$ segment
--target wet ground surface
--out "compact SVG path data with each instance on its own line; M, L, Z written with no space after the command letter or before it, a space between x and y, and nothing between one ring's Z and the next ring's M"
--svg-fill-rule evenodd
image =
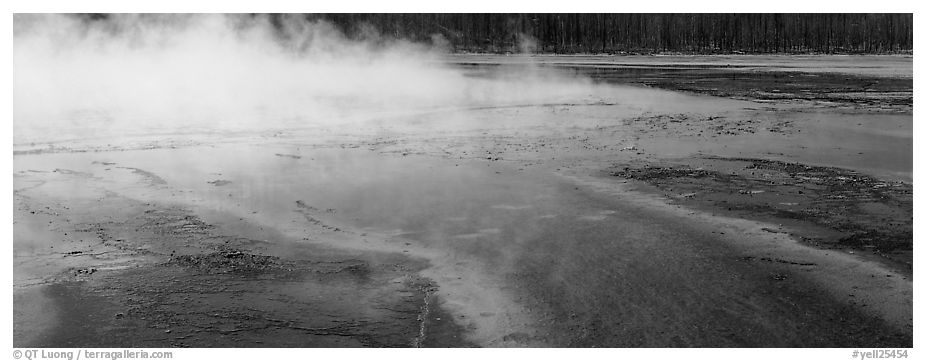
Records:
M733 59L695 62L662 61L657 57L648 59L644 57L629 61L619 58L613 59L592 60L585 62L567 58L559 60L555 58L534 60L540 68L557 70L568 76L584 76L601 83L646 86L669 90L782 104L801 102L808 102L827 107L845 107L900 112L912 111L913 87L912 73L908 76L885 76L881 73L868 71L864 68L878 68L878 64L859 64L853 69L851 65L841 69L824 71L810 63L793 63L773 58L764 64ZM488 64L461 57L457 62L476 76L484 76L509 71L513 65L504 63ZM776 61L784 64L776 66Z
M889 110L903 112L912 109L913 83L912 79L869 77L841 74L818 74L795 72L742 71L706 68L672 69L579 69L575 71L605 82L623 84L639 84L664 89L754 100L781 102L807 101L830 106L850 105L854 107Z
M518 171L507 165L465 161L454 164L419 156L391 157L360 150L290 150L297 157L280 157L273 146L226 147L136 152L59 154L55 162L19 173L22 179L46 178L46 184L20 192L23 204L36 204L25 197L53 184L93 182L104 185L127 176L138 182L128 187L115 183L90 202L123 204L111 220L55 230L95 236L100 243L63 252L60 257L88 256L91 261L68 268L42 292L62 313L93 316L69 319L51 335L39 334L32 345L100 346L115 343L140 346L393 346L428 345L428 333L418 340L422 317L433 323L455 318L454 323L437 324L434 342L447 346L468 345L461 336L466 329L502 333L487 340L496 345L617 346L742 346L903 345L907 337L883 323L825 296L817 295L800 274L816 267L803 261L759 262L762 256L732 251L710 242L711 232L673 225L677 220L604 200L536 171ZM112 189L141 200L128 210ZM89 208L67 196L59 206L77 210ZM125 257L154 256L152 264L131 262ZM428 258L433 272L417 275L426 265L414 260ZM422 309L439 305L450 317ZM351 252L324 250L323 245L347 247ZM229 180L221 186L209 179L219 175ZM116 261L136 268L106 267ZM63 217L64 209L45 211ZM186 202L182 209L165 205ZM21 263L35 261L21 254ZM94 296L107 301L87 303ZM475 294L470 281L481 287Z
M57 198L55 194L39 192L52 184L70 184L96 188L85 183L94 176L90 173L55 169L45 184L15 194L18 205L16 257L18 286L14 299L16 332L13 340L18 347L351 347L467 346L457 325L440 319L441 311L432 309L434 284L416 274L426 264L407 257L370 253L342 252L310 245L287 242L283 236L257 228L253 233L273 240L224 235L184 207L129 199L105 189ZM147 172L138 179L146 188L154 175ZM440 339L426 338L427 331L446 335ZM161 178L155 178L157 187L166 184ZM37 245L44 238L49 244ZM94 208L94 212L79 211Z
M653 185L681 204L705 207L716 212L728 212L737 216L769 221L786 221L790 226L817 225L825 230L810 230L802 239L817 246L842 247L871 252L897 262L908 274L912 274L913 229L912 218L912 185L902 182L882 181L857 172L839 168L811 166L801 164L759 159L715 158L703 160L696 168L691 166L649 165L638 168L625 167L611 173L615 176L641 181ZM783 232L777 227L768 232Z
M439 109L378 117L345 128L302 128L143 137L105 144L93 139L17 145L14 155L14 345L25 346L362 347L422 346L731 347L898 347L912 344L912 236L912 114L885 94L883 106L839 98L837 107L797 95L791 101L757 102L621 86L605 86L586 96L533 104ZM720 82L685 90L716 95L709 86L735 94L748 87L722 73L699 74ZM830 92L839 85L824 80L815 91ZM625 78L646 82L642 73L629 72ZM666 77L677 69L655 70Z

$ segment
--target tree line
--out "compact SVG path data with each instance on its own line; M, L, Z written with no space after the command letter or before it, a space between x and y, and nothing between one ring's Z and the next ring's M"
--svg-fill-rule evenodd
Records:
M757 53L903 53L912 51L913 14L731 14L549 14L308 14L304 17L311 20L326 20L349 36L368 35L372 28L380 36L424 42L443 42L458 52L609 53Z

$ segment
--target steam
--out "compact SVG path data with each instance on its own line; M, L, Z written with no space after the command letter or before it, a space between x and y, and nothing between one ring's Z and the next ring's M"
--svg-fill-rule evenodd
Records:
M436 33L429 45L383 38L369 25L359 37L349 38L328 23L303 20L296 16L275 20L262 16L226 15L115 15L102 20L68 15L18 15L14 17L15 86L14 91L14 142L90 137L110 137L179 131L210 131L317 126L344 126L365 119L435 109L547 102L588 95L588 84L530 68L491 78L470 76L460 69L448 66L442 57L449 46L445 39Z

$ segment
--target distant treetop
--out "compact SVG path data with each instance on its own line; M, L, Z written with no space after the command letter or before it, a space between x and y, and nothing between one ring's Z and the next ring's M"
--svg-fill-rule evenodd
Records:
M384 36L425 42L430 41L438 34L456 51L485 52L592 53L648 53L671 52L704 54L719 53L893 53L912 51L913 14L827 14L316 14L304 15L308 19L322 19L332 23L350 36L356 36L360 30L369 31L370 26Z

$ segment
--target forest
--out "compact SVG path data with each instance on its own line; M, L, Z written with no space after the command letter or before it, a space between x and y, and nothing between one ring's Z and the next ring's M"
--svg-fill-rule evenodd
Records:
M810 14L768 13L673 14L587 13L570 14L544 13L503 14L499 13L438 13L416 14L390 13L340 13L336 14L269 14L270 20L280 31L292 19L327 22L351 38L401 39L447 46L452 52L587 54L643 54L666 53L697 54L813 54L910 54L913 50L913 14L815 13ZM105 14L81 14L88 21L101 20L110 16Z
M565 14L441 14L304 14L308 19L329 21L349 36L359 36L373 30L383 36L424 42L437 41L445 42L456 52L523 53L680 53L703 54L755 53L828 53L875 54L912 52L912 42L913 14L774 14L770 13L754 14L603 14L599 13Z

